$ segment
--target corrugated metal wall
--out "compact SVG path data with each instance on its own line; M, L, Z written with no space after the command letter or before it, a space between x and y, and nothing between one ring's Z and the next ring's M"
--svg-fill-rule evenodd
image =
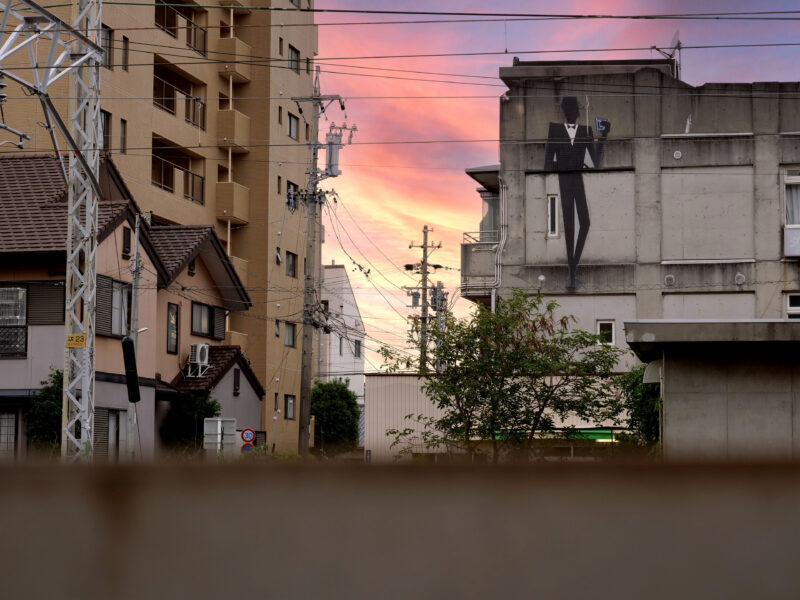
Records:
M441 415L441 411L435 408L420 388L423 381L415 375L377 375L366 374L365 404L366 410L364 451L370 451L371 462L393 462L401 447L390 448L394 438L386 435L387 429L403 429L409 427L420 429L413 420L404 418L410 414L436 417ZM418 452L427 451L420 446Z

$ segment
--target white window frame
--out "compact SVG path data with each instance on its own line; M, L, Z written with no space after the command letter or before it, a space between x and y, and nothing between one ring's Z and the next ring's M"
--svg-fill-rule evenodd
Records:
M787 210L788 207L786 190L789 185L796 185L800 186L800 167L795 167L793 168L788 168L784 170L784 180L782 189L784 209L783 214L784 224L786 228L800 228L800 223L790 224L787 218L788 217ZM794 175L789 173L796 173Z
M0 287L0 326L26 326L27 295L27 288L18 286L10 287Z
M547 197L547 238L556 238L560 237L559 226L559 196L555 194L549 194Z
M112 310L111 333L116 336L124 336L129 334L130 326L131 285L124 282L112 280Z
M296 399L295 395L289 394L284 394L284 420L295 420L295 405Z
M791 319L800 319L800 306L794 307L791 306L791 299L796 298L800 299L800 293L786 293L786 318Z
M612 345L616 345L616 334L615 321L611 319L598 319L596 322L596 334L601 337L601 325L606 324L611 324L611 338L610 342L607 342L599 340L598 343Z

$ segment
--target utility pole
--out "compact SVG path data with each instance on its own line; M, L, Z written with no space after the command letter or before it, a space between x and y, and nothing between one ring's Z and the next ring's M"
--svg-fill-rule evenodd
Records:
M68 189L66 264L65 341L62 418L62 457L67 461L82 460L91 461L93 450L95 360L95 325L97 222L97 203L102 194L98 179L101 142L99 97L101 57L104 51L97 42L101 23L101 0L78 0L73 7L72 26L31 0L0 0L2 23L0 30L0 76L19 84L25 91L39 100L43 110L44 126L51 138ZM69 126L58 112L48 93L49 86L68 74L72 78ZM20 60L29 62L32 77L28 80L20 74ZM5 126L0 128L19 136L18 148L22 148L26 134ZM62 139L70 150L63 155L60 146Z
M306 262L304 282L302 348L301 381L299 412L299 424L298 453L304 458L308 457L310 440L310 411L314 316L316 304L316 284L315 280L318 221L317 214L317 206L324 204L326 192L318 190L319 182L329 177L335 177L341 174L338 165L338 154L342 144L343 132L349 132L349 144L357 129L355 126L349 127L345 124L338 127L332 124L324 145L315 140L309 143L312 154L307 188L299 194L307 209L307 227ZM295 97L291 99L299 106L301 102L311 102L313 109L312 122L316 130L320 115L336 100L344 112L344 103L340 95L324 95L320 94L319 67L317 67L313 95L309 97ZM317 165L319 148L326 148L326 170L320 170Z
M427 367L428 324L429 317L428 312L429 307L428 298L428 250L441 248L441 242L437 244L428 244L428 233L435 231L426 225L423 227L423 243L420 245L415 245L412 241L408 248L421 248L423 252L422 259L420 264L421 284L420 288L422 297L421 306L420 355L420 373L427 373Z
M131 263L132 280L131 293L131 320L129 337L133 340L135 355L138 359L139 290L142 266L140 256L140 246L139 241L141 216L136 214L135 225L132 262ZM127 445L128 457L131 462L135 461L136 420L137 418L135 404L129 401L127 409Z

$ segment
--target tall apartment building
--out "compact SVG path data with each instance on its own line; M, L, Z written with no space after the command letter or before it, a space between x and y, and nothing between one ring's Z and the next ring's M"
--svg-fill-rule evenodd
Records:
M177 5L157 1L149 5L104 5L100 38L106 51L101 76L101 103L105 149L110 152L135 200L144 211L151 211L154 223L213 224L253 302L252 310L228 316L227 343L241 345L267 393L263 408L262 427L280 451L297 448L298 399L300 394L302 297L306 231L305 209L294 201L293 191L306 186L310 157L307 143L318 138L311 105L294 103L291 98L313 94L313 58L317 51L317 32L312 13L271 11L266 8L312 7L314 0L221 0L225 8L212 8L188 0ZM33 137L26 148L52 152L39 105L9 84L5 120ZM69 91L66 78L50 89L59 109L67 115ZM68 8L53 10L68 21Z
M800 317L800 102L797 97L798 83L715 83L694 87L677 78L672 60L522 62L515 59L513 66L500 69L500 77L509 89L500 100L500 164L467 169L484 201L480 231L466 234L462 248L462 296L484 303L515 288L542 293L577 318L577 326L603 335L610 342L625 346L624 320L642 319L779 319Z

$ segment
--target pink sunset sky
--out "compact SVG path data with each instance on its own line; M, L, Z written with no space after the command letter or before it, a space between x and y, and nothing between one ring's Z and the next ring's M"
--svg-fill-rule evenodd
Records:
M343 175L326 183L337 191L341 201L325 209L326 238L323 247L323 263L346 264L368 332L367 349L374 351L381 342L404 348L407 325L402 316L414 314L403 286L418 285L418 276L409 277L395 267L420 261L420 249L409 249L410 242L421 243L423 225L435 228L429 240L443 243L430 260L457 270L460 266L460 245L464 231L477 231L481 215L477 184L463 172L468 167L498 163L498 98L507 89L497 77L499 67L511 65L514 55L523 60L546 60L659 57L655 51L593 52L589 49L667 46L677 29L684 45L723 44L797 43L797 14L773 20L514 20L483 22L350 25L327 26L323 23L431 20L434 16L317 13L322 93L340 94L346 101L348 123L359 126L353 145L342 150L339 160ZM796 2L777 2L603 1L521 2L347 0L317 0L317 9L396 10L569 14L661 14L796 10ZM684 50L682 54L682 80L694 85L710 82L784 81L800 79L796 66L800 57L800 46ZM439 270L430 278L443 281L452 301L457 297L461 274L456 270ZM351 59L357 57L415 54L505 52L509 54L445 57ZM367 371L381 365L374 352L367 353ZM338 125L344 118L338 108L331 107L329 118ZM466 315L471 303L458 299L455 311ZM582 50L574 53L525 53L525 51ZM330 123L320 122L321 139ZM354 261L371 272L365 276ZM443 19L475 19L455 16Z

